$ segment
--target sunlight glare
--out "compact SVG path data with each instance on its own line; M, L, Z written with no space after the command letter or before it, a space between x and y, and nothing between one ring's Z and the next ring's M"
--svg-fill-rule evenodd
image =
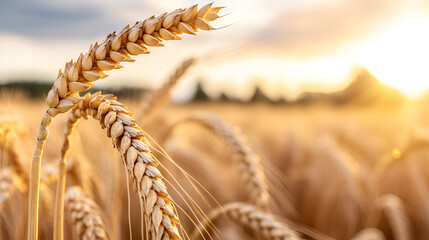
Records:
M419 97L429 89L429 18L408 18L398 22L388 29L380 34L378 38L368 42L362 47L352 50L360 62L381 81L396 88L410 97Z

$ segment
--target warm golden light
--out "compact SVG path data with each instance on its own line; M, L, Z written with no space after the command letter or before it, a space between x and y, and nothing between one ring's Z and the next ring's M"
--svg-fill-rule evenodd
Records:
M396 88L410 97L417 97L426 92L429 88L429 18L416 17L399 20L385 31L380 33L379 37L367 42L364 46L353 50L362 64L366 67L381 81Z
M401 154L400 150L399 150L395 148L392 152L392 157L396 159L399 159L400 158L402 154Z

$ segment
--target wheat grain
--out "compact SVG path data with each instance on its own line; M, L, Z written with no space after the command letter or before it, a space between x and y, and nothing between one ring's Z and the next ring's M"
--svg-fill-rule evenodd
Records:
M223 216L226 216L238 224L246 228L251 228L255 233L264 237L265 239L288 240L300 239L297 233L289 227L289 226L278 219L273 215L264 211L253 205L239 202L233 202L225 205L212 211L209 215L209 221L205 221L204 225L197 230L195 230L191 236L192 240L200 239L200 232L207 229L209 226L210 222L217 220Z
M171 127L163 138L165 140L179 124L186 122L193 122L202 126L217 135L225 141L232 150L235 156L244 182L249 193L249 198L251 202L264 209L268 209L269 205L269 196L263 168L260 162L260 157L255 153L254 153L243 135L242 135L231 126L226 123L219 118L213 115L204 115L193 115L183 119Z
M164 104L169 100L171 92L174 87L180 79L186 72L196 61L193 57L184 61L175 71L171 76L170 74L168 81L163 85L161 89L155 91L150 93L143 98L141 102L142 102L141 113L140 117L138 119L145 117L152 113L154 110L158 108Z
M78 92L86 90L95 85L91 82L107 77L104 71L121 68L120 62L130 62L134 61L129 55L135 55L149 53L146 46L163 46L162 40L181 39L177 35L182 33L193 34L199 29L204 30L214 30L208 22L216 19L218 15L208 14L213 12L217 12L216 8L211 8L211 3L198 10L197 5L184 9L180 9L138 22L132 27L128 26L118 33L109 34L101 44L97 43L91 46L88 52L80 55L76 62L71 61L66 63L63 73L60 69L57 79L52 88L47 94L46 102L49 107L43 115L39 128L32 162L30 180L28 226L28 239L37 239L38 223L39 188L40 178L41 158L45 142L49 133L47 128L51 125L54 117L60 113L64 113L75 107L78 102L80 97Z
M104 223L100 215L100 211L98 205L92 200L84 194L80 187L75 186L68 189L65 196L65 202L67 209L70 213L69 217L70 217L74 225L76 234L79 239L95 240L97 239L101 240L105 239L109 239Z

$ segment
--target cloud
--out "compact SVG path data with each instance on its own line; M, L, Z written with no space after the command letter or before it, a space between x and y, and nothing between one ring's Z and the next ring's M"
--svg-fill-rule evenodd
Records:
M42 1L20 0L16 1L0 0L0 33L5 34L12 34L29 37L48 38L90 38L104 35L109 32L121 29L115 29L115 27L122 27L129 23L125 18L121 16L120 12L132 9L139 10L143 13L147 11L143 10L151 8L141 2L133 3L127 2L117 5L103 1L91 1L78 0L69 2L52 0Z
M254 32L249 44L256 51L261 51L284 55L285 54L295 57L305 57L321 55L336 51L345 45L358 39L368 37L385 24L399 12L400 8L404 1L396 0L350 0L346 1L333 1L318 5L314 7L300 8L291 8L278 15L263 28Z

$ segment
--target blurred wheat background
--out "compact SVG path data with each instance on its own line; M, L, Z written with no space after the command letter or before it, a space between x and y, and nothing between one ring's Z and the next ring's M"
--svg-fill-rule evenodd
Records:
M48 1L0 1L0 165L0 239L95 239L399 239L429 239L429 108L429 44L429 4L425 1L353 1L330 0L320 1L218 1L213 6L203 1L93 1L58 2ZM38 215L33 215L30 177L34 180L34 161L42 152L39 190Z

